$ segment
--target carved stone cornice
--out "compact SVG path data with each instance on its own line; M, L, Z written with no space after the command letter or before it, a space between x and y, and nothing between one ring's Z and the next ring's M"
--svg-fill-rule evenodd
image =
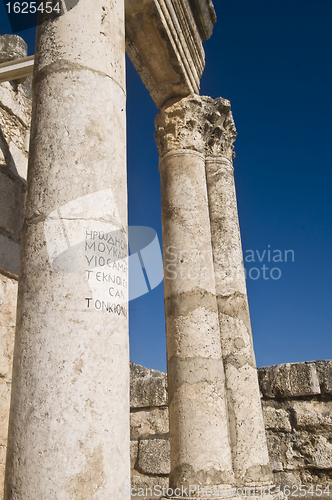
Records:
M172 99L184 97L199 92L200 81L205 65L205 55L202 42L211 36L216 19L212 0L125 0L126 24L126 51L155 103L159 109Z
M236 136L236 131L234 122L230 107L230 102L222 98L213 99L209 97L194 95L185 98L162 110L156 117L156 131L155 136L159 151L160 157L173 150L180 149L187 149L196 151L204 154L207 156L220 156L230 160L234 157L233 146Z

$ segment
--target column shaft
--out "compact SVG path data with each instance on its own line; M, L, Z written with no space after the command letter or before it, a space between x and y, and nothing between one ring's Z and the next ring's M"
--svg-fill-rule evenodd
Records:
M36 50L31 139L25 219L21 245L21 262L6 475L5 500L86 499L122 499L122 488L130 484L129 425L129 373L127 295L127 215L126 170L124 0L106 3L99 0L81 0L63 16L45 20L38 28ZM123 284L116 289L116 298L102 278L104 273L107 278L120 276Z
M161 154L160 165L161 176L165 303L169 394L171 460L170 487L175 488L194 486L226 486L232 482L232 469L228 430L223 367L218 319L206 185L204 155L192 147L184 149L189 143L184 136L199 135L201 131L191 132L200 105L189 97L161 112L157 119L157 138ZM173 142L168 135L175 126L174 136L180 139Z
M223 357L225 372L230 432L234 472L238 485L247 484L263 484L272 482L272 475L269 463L265 429L263 419L253 345L244 271L232 160L232 146L236 133L228 101L218 99L207 101L207 112L214 117L212 130L207 134L207 146L206 169L214 265Z

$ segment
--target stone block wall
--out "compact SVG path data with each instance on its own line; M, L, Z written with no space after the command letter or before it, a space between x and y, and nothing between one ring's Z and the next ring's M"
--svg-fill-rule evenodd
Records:
M31 111L31 78L22 83L8 82L0 84L0 490L2 492L5 462L9 410L12 361L16 315L17 283L19 260L19 245L22 226L24 201L27 171L29 138ZM25 57L27 53L27 47L24 41L18 36L0 36L0 63L19 57Z
M293 496L299 496L298 488L302 484L308 487L322 485L322 491L329 485L332 492L332 360L289 364L284 364L258 369L262 400L263 414L267 433L270 458L276 484L284 488L288 485ZM131 364L131 451L132 487L136 489L167 485L170 466L169 439L166 374Z
M166 374L131 363L131 380L130 389L131 399L130 403L131 409L130 421L131 443L131 453L132 487L145 489L156 485L167 486L170 467L169 431L168 414L168 399Z
M293 491L301 484L330 486L332 496L332 361L317 361L304 363L284 364L259 369L259 376L265 425L267 433L270 458L277 484L293 486Z

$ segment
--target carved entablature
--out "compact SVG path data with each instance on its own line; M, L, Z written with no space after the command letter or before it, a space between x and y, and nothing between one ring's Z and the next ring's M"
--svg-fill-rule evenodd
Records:
M156 131L155 136L159 151L160 157L173 150L180 149L190 149L199 152L208 156L220 156L232 160L234 155L233 150L233 146L236 136L236 130L232 114L230 110L230 102L222 98L213 99L209 97L202 96L189 96L161 111L156 118Z
M159 110L172 100L199 93L200 81L205 65L205 55L202 42L210 37L216 20L216 15L212 0L125 0L126 24L126 51Z

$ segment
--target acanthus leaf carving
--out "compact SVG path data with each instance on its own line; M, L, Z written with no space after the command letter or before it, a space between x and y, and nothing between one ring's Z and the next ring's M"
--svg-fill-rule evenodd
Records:
M234 157L233 144L237 134L232 114L230 108L230 102L222 98L213 99L210 97L194 95L184 98L170 106L162 110L156 118L156 131L155 136L159 151L161 157L171 150L182 149L189 149L203 153L207 156L221 156L230 160Z

